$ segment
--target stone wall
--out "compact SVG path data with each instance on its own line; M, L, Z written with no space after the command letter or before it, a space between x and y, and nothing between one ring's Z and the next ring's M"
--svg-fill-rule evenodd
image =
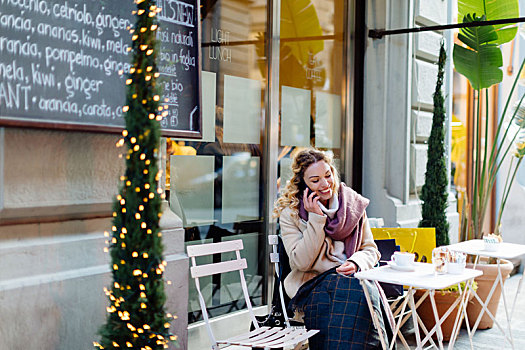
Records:
M0 349L52 349L75 350L92 349L92 342L98 339L97 330L104 322L108 303L102 289L110 284L109 255L103 252L105 245L104 231L111 227L111 202L118 189L118 179L124 167L115 146L118 135L12 128L0 128L0 267ZM164 234L165 256L168 263L166 278L172 282L167 288L167 311L180 316L173 324L173 332L178 335L184 348L187 331L187 258L184 252L182 222L168 210L161 221Z

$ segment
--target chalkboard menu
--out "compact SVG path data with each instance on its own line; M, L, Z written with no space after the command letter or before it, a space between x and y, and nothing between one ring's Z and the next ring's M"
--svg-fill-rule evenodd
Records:
M129 71L132 53L127 50L131 45L131 35L128 29L136 23L132 11L136 8L133 0L0 0L0 125L23 126L115 132L120 132L125 124L121 107L125 104L125 73ZM197 0L158 0L159 12L159 29L157 35L160 47L158 57L159 85L169 113L161 122L164 136L201 137L199 37L199 6Z

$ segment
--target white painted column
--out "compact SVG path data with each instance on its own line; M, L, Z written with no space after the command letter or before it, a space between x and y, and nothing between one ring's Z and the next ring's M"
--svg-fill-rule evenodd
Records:
M428 147L426 143L430 134L432 123L432 96L437 76L437 61L442 34L437 32L423 32L425 33L392 35L381 39L368 39L365 61L364 131L363 194L372 199L368 212L369 216L384 218L385 226L416 227L421 217L420 201L418 195L424 182ZM448 8L450 1L436 0L400 2L388 0L381 1L369 1L367 11L367 27L371 29L393 29L413 27L419 25L432 25L448 23L449 15ZM457 237L457 212L454 199L449 206L452 235ZM452 97L451 84L446 84L444 94L448 98ZM446 130L450 128L450 120L447 120Z

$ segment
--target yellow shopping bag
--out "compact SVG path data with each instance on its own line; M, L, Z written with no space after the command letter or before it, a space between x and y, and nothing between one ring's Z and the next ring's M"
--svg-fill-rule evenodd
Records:
M416 254L415 260L419 262L424 262L431 263L432 255L432 250L436 247L435 228L371 228L374 239L396 239L396 244L400 246L401 251L408 252Z

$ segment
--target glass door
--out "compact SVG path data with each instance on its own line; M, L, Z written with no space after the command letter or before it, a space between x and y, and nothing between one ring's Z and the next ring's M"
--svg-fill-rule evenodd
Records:
M344 108L347 92L345 79L348 66L346 59L345 39L347 18L344 2L332 0L310 0L306 1L282 0L281 5L280 34L280 71L279 78L280 92L279 173L278 187L282 189L291 176L291 164L294 153L306 147L314 147L333 154L338 170L344 173L341 160L344 138L343 128L346 114Z
M266 2L241 0L206 0L201 2L202 48L202 95L203 139L198 141L168 139L170 202L171 207L183 220L186 245L242 239L244 244L244 256L249 264L245 274L254 306L265 304L263 297L267 281L263 277L266 268L264 222L262 207L264 191L261 163L264 159L263 115L265 107L266 75L266 50L264 38L266 27ZM245 308L237 272L203 279L201 284L211 318ZM202 319L196 292L192 281L189 281L189 324ZM216 261L230 260L229 256L219 254L212 259Z
M348 63L346 59L347 11L346 2L321 0L289 0L275 1L273 10L265 0L203 0L201 5L202 25L202 90L203 136L202 140L167 139L167 185L171 209L183 219L186 245L240 239L244 241L244 256L248 261L247 280L251 297L255 306L266 304L271 277L268 273L267 234L276 231L270 208L276 198L279 186L289 180L291 158L298 149L313 146L334 154L340 171L344 174L342 157L345 143L344 127L347 117L347 75ZM225 275L201 280L210 317L227 314L245 308L236 276ZM188 323L193 323L202 319L193 281L189 281ZM217 255L212 259L219 262L230 258L224 255Z

